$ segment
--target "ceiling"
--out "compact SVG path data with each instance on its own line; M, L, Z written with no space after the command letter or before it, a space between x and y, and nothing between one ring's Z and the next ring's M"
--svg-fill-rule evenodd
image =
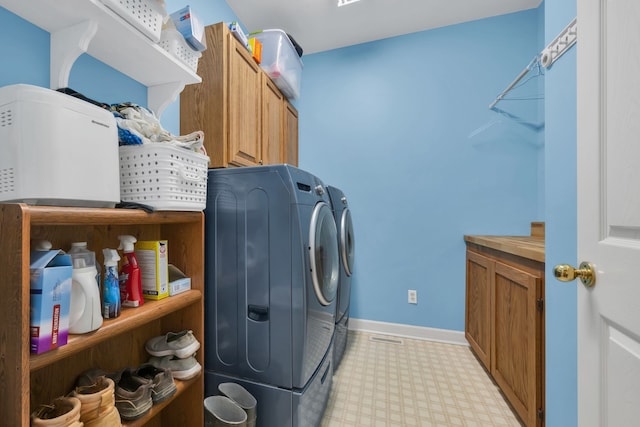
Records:
M238 17L245 30L249 32L266 29L282 29L292 36L304 50L304 54L314 53L371 41L484 18L538 7L542 0L363 0L337 8L338 0L225 0Z

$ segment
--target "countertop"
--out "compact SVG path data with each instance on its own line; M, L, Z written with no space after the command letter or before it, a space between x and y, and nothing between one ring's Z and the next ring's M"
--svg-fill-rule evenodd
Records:
M506 236L484 235L464 235L464 241L519 256L536 261L545 262L545 248L544 223L536 222L532 224L532 232L530 236Z

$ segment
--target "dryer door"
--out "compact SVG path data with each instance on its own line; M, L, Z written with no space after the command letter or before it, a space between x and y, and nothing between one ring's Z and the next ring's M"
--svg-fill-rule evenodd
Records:
M337 230L334 218L331 210L327 203L321 201L314 208L311 220L309 240L310 260L310 265L313 284L317 298L322 305L328 305L335 299L339 278L339 254L337 242Z
M354 259L355 243L353 231L353 225L349 208L345 208L342 213L340 223L340 251L345 272L347 276L351 276L353 267Z

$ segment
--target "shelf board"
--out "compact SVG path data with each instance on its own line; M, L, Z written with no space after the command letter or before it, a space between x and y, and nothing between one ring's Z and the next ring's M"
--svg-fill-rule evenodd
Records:
M41 28L51 33L59 31L90 20L98 23L98 29L87 48L87 53L99 60L148 87L163 85L170 83L181 82L185 84L200 83L201 79L193 70L170 54L98 0L68 0L62 1L40 0L0 0L0 6Z
M131 421L123 422L121 427L140 427L144 425L157 415L167 406L181 394L184 390L198 382L200 377L202 373L196 377L188 381L175 380L177 390L173 397L158 404L154 404L150 411L143 417L139 419Z
M199 222L203 214L202 212L162 211L150 213L137 209L91 208L57 207L47 206L31 206L24 204L20 204L24 215L29 215L31 225L133 225L156 224L182 224Z
M55 363L112 338L117 335L124 333L147 323L164 317L171 313L182 309L201 300L203 294L198 290L191 290L181 294L156 301L145 300L144 306L134 308L123 308L119 317L115 319L105 320L101 328L91 333L79 335L69 335L68 343L54 350L30 357L30 370L34 371Z

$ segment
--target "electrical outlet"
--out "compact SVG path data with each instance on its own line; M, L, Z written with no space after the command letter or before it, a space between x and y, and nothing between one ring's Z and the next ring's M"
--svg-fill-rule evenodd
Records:
M408 290L408 303L413 304L417 304L417 291L415 290Z

